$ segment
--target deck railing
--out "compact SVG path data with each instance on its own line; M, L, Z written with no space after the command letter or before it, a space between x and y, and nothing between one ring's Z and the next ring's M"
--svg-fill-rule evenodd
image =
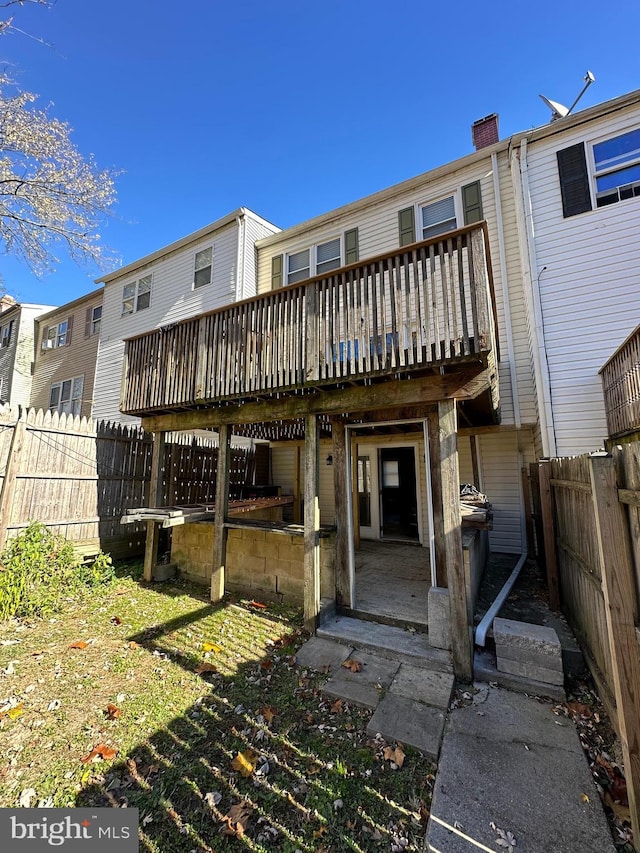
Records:
M485 224L468 227L324 274L128 340L121 409L131 414L186 408L227 400L242 400L310 386L326 387L346 381L357 382L387 373L406 373L444 364L482 360L494 346L493 306Z
M614 438L640 430L640 326L638 326L600 370L605 402L605 409L609 436Z

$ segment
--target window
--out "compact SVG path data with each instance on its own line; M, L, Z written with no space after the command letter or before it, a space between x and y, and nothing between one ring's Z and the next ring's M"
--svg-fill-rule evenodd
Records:
M68 380L52 384L50 391L49 411L70 414L75 416L80 414L81 409L84 377L79 376Z
M596 193L596 205L600 207L640 195L640 129L634 130L593 145L594 172Z
M10 345L12 333L13 325L14 321L12 319L7 325L2 326L1 333L1 347L4 348L8 347Z
M93 335L99 333L101 321L102 311L102 306L95 306L91 311L91 329L90 334Z
M448 197L421 207L422 239L427 239L447 232L453 230L457 227L454 198L452 195Z
M136 281L125 285L123 289L122 312L122 316L128 315L138 311L146 309L150 306L152 275L150 274Z
M43 328L41 346L42 350L55 348L64 346L70 344L71 334L71 321L68 319L59 323Z
M338 237L331 240L300 251L287 256L287 284L292 284L306 279L314 275L320 275L341 266L341 239Z
M212 280L212 258L213 252L212 247L196 252L195 256L193 288L196 288L210 284Z

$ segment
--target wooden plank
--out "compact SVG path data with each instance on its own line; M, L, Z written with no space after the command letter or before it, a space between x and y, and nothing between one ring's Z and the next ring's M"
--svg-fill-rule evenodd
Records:
M618 498L620 502L630 506L640 507L640 491L628 489L618 489Z
M13 426L13 431L0 496L0 548L5 544L7 536L7 530L11 522L17 477L21 467L21 461L25 446L26 429L25 420L22 416Z
M440 444L440 427L438 409L427 412L427 417L429 448L429 462L431 470L431 496L433 512L435 565L436 575L436 586L445 588L449 585L447 572L442 491L442 480L440 474L441 449Z
M216 497L215 502L216 510L214 526L213 561L210 594L211 602L217 602L224 596L225 590L226 550L228 531L224 524L228 521L229 503L229 482L231 427L225 424L220 426L219 431L218 465L216 479Z
M450 627L454 674L462 681L471 681L473 676L473 646L472 641L470 604L467 600L464 569L459 495L460 489L456 426L456 412L455 401L448 400L438 403L439 439L439 457L437 470L433 474L441 481L441 498L444 534L444 546L449 593Z
M551 477L549 481L551 486L566 489L572 491L576 491L583 492L587 494L591 494L591 486L589 483L564 479L559 479Z
M618 728L622 745L632 828L635 838L640 838L640 660L636 638L636 624L638 616L638 592L636 588L625 509L618 500L617 492L618 476L614 459L609 454L590 457L590 469L598 546L601 563L602 582L606 611L607 628L612 656L613 677L617 708Z
M320 523L319 500L319 439L318 420L316 415L308 415L305 419L305 439L304 536L304 623L308 631L315 632L320 606L320 558L319 535Z
M529 559L535 559L535 533L531 489L531 485L527 467L523 466L521 470L521 479L524 504L526 533L527 539L527 555Z
M338 389L331 391L319 391L312 395L298 395L272 400L207 408L195 411L149 416L142 418L142 427L151 433L160 430L176 431L210 427L217 428L221 423L233 424L237 423L250 424L302 418L309 414L341 414L345 412L364 412L371 409L400 405L428 403L455 397L467 398L466 386L483 373L478 364L452 374L439 374L402 382L383 382L372 385Z
M355 602L351 602L349 566L349 539L348 490L351 485L347 479L347 459L346 432L344 422L339 419L333 419L332 423L334 494L336 533L335 562L335 586L336 604L354 608Z
M546 571L549 594L549 602L552 610L557 611L560 605L557 560L555 542L556 537L552 494L550 480L550 466L548 460L544 460L539 463L539 481L541 508L541 517L544 539L544 548Z
M165 441L165 432L158 432L153 434L153 447L151 472L148 499L148 503L158 506L162 503L162 482ZM158 556L159 524L152 520L146 522L147 528L143 575L145 581L152 581L153 571L157 563Z

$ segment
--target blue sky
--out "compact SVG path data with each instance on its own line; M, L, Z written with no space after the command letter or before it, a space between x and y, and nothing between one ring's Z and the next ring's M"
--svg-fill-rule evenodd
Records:
M639 32L640 3L627 1L606 7L592 2L512 2L432 4L426 0L327 0L323 2L191 0L183 4L158 0L58 0L52 8L13 7L14 24L29 34L11 33L0 38L0 55L9 74L25 89L41 95L37 103L74 127L73 139L84 154L92 153L100 166L123 170L117 181L119 201L113 218L100 233L125 265L243 205L284 228L471 152L471 122L498 111L501 137L548 122L550 113L538 97L540 92L569 106L580 90L587 68L597 77L578 107L584 108L640 87L638 62L627 34ZM0 266L6 290L21 301L61 305L93 289L101 270L80 268L64 259L55 272L39 280L16 260L3 255Z

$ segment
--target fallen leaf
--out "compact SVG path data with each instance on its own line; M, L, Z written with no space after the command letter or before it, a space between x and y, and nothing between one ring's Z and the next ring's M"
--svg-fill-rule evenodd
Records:
M110 702L107 706L106 712L108 719L113 720L118 718L121 714L121 709L114 704Z
M84 763L94 762L96 759L101 760L111 760L117 756L118 750L110 747L103 743L100 743L86 756L80 759Z
M222 833L226 835L231 835L239 838L243 837L248 824L249 819L252 813L253 809L247 802L241 802L231 807L228 812L223 818L224 827L222 829Z
M71 649L77 649L81 650L86 649L88 644L86 642L82 641L75 641L69 645L70 650Z
M122 620L119 616L115 615L111 617L110 622L115 625L120 625L122 624Z
M195 673L199 675L202 675L206 673L215 673L218 671L216 666L206 662L204 662L196 668Z
M61 701L58 699L55 700L51 701L47 707L48 712L49 711L54 711L61 707Z
M267 605L261 602L260 602L253 600L249 603L249 606L261 609L266 609Z
M139 647L139 645L138 643L134 641L130 641L128 644L129 648L131 649L135 649Z
M222 651L222 647L212 642L206 641L203 644L203 652L211 652L218 653Z
M397 743L395 749L388 746L384 748L383 755L385 760L388 760L395 764L400 768L402 767L405 759L405 755L402 743Z
M344 705L343 699L339 698L331 705L330 712L336 714L342 712L343 708L343 703Z
M12 720L16 719L24 713L24 707L22 702L17 704L4 710L0 710L0 716L6 715Z
M243 752L239 752L237 756L232 760L231 765L233 769L239 771L242 776L246 778L251 776L254 772L257 760L259 756L255 751L249 749Z
M354 673L360 672L362 669L362 663L356 660L352 659L346 659L341 665Z
M260 666L265 670L270 670L272 666L272 661L268 659L267 659L260 662Z
M277 711L273 707L269 706L265 706L264 708L260 709L260 712L264 718L268 725L272 722L274 717L277 715Z
M30 808L32 800L37 797L37 793L35 789L31 788L27 788L22 791L20 795L19 802L19 806L23 808Z
M573 715L587 718L592 716L592 710L589 706L579 702L575 701L571 702L567 702L565 707L570 711Z
M588 803L590 802L590 798L586 793L582 793L581 798L583 803Z

